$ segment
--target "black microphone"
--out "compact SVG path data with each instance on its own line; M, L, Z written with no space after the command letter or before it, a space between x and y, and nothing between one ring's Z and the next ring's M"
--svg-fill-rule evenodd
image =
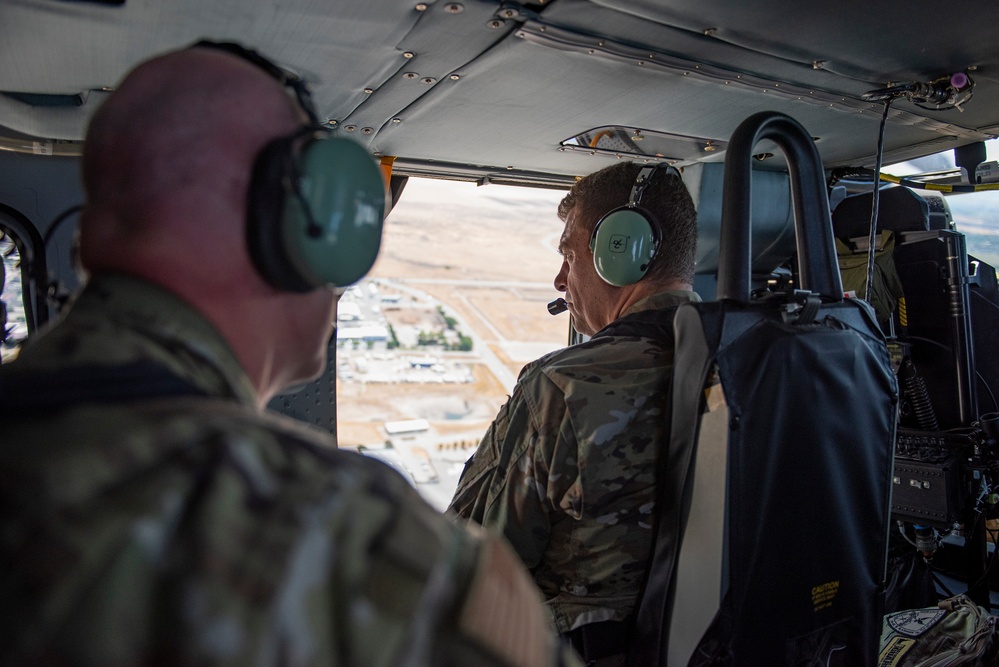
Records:
M550 314L554 316L566 311L568 309L567 302L562 298L557 298L547 304L547 308Z

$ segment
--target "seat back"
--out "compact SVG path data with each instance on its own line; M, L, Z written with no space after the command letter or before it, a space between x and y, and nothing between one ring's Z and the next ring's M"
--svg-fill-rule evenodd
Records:
M753 253L751 268L754 286L765 286L775 270L789 259L795 251L793 214L789 178L786 172L767 170L757 168L753 171L752 194L752 215L753 219L752 240ZM724 167L723 163L700 163L684 167L683 180L696 204L698 233L694 290L705 300L714 300L716 293L721 231Z
M924 231L930 229L930 209L928 201L906 187L899 186L882 189L879 193L879 205L877 223L877 229L895 232L908 231ZM832 224L836 237L844 241L861 237L865 238L869 236L873 195L869 192L845 198L832 212Z
M657 482L659 515L653 559L637 619L637 634L631 665L726 665L875 664L881 625L881 588L885 574L897 388L885 342L869 305L843 299L821 165L810 135L793 120L780 114L766 113L751 117L735 131L727 155L719 273L719 302L684 305L677 311L671 442L660 458ZM753 146L761 139L773 140L785 152L791 171L801 292L757 301L750 300L749 167Z

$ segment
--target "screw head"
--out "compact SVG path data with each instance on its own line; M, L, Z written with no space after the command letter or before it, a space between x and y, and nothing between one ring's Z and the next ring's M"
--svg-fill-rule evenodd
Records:
M456 14L462 12L464 8L463 4L459 3L450 3L445 6L445 11L452 14Z

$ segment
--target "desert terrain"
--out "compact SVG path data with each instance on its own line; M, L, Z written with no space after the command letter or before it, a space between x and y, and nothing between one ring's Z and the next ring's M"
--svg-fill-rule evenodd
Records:
M368 278L377 283L382 295L396 294L408 299L422 293L445 308L489 350L474 348L471 353L448 352L437 354L440 358L465 357L473 380L465 383L419 384L345 380L342 371L337 381L338 440L343 448L386 441L385 422L425 419L444 447L473 447L505 400L523 364L564 344L568 335L568 316L551 317L544 306L558 295L551 283L562 261L556 251L562 224L554 211L565 192L411 179L397 207L387 218L380 255ZM384 317L399 332L405 327L430 328L438 317L436 310L383 304ZM489 355L495 362L488 365L481 356Z

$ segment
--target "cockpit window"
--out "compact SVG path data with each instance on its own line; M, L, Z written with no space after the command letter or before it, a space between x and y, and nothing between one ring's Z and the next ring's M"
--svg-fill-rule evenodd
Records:
M945 195L946 203L954 229L964 234L968 254L995 267L999 266L999 190L984 190L979 192ZM945 179L949 176L955 180L959 172L955 162L953 149L915 160L886 167L885 171L893 175L931 180L935 177ZM972 180L976 186L999 185L999 140L985 141L986 161L979 166Z
M948 197L948 202L951 212L955 229L965 235L968 254L995 267L999 267L999 191L988 191L959 196Z

